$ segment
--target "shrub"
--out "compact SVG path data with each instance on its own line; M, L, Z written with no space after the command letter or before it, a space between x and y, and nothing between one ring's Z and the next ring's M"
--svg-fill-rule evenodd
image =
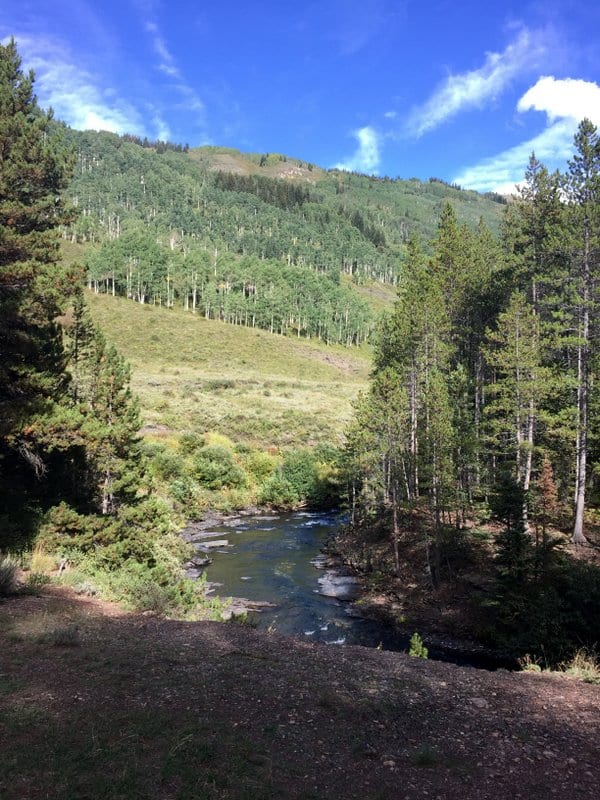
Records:
M244 471L235 463L232 451L221 445L206 445L198 450L195 455L193 469L195 479L201 484L211 489L220 489L224 487L239 488L247 486L247 479Z
M264 485L260 495L261 501L278 507L291 507L303 504L316 508L333 507L339 500L339 487L337 481L337 471L335 465L324 457L329 458L329 454L325 454L317 450L304 449L291 451L285 455L282 463Z
M571 660L562 665L561 671L563 671L567 674L578 678L588 683L600 684L600 663L597 656L588 650L581 649L576 651Z
M196 500L199 486L190 476L182 476L173 481L169 486L169 492L174 499L183 506L187 507Z
M38 595L43 586L47 585L50 581L50 577L42 572L33 572L33 571L28 574L26 584L24 589L27 594Z
M167 507L161 500L147 499L134 506L123 506L114 518L107 522L96 538L97 547L95 551L96 558L111 568L117 568L121 563L131 560L152 567L158 563L156 545L170 532L171 523Z
M266 481L259 493L258 500L260 504L269 505L278 508L291 508L298 504L300 499L293 487L278 471Z
M17 571L19 567L19 562L13 557L9 555L4 556L0 555L0 596L7 596L13 594L17 591Z
M410 640L409 647L409 656L421 658L426 659L428 658L428 650L425 646L419 634L416 631L412 636Z
M96 544L97 538L106 522L106 518L80 514L63 501L47 511L43 518L37 542L40 547L61 552L66 548L76 548L85 551L90 549Z
M155 453L151 462L151 468L154 474L163 480L167 481L179 477L183 474L183 463L181 455L168 450L162 450Z
M178 446L180 452L184 455L191 455L198 449L204 445L204 438L195 432L185 432L180 436Z
M248 474L252 477L257 484L262 484L273 474L277 466L278 459L268 453L257 451L252 451L244 458L244 468Z

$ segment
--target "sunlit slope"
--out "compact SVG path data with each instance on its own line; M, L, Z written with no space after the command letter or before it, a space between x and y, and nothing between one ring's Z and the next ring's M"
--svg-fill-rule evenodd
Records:
M321 442L339 443L351 414L351 402L366 384L370 366L369 351L323 346L318 343L273 335L263 331L209 321L180 310L154 307L108 296L87 294L94 319L132 366L132 388L139 395L145 424L153 432L216 431L257 446L305 446Z

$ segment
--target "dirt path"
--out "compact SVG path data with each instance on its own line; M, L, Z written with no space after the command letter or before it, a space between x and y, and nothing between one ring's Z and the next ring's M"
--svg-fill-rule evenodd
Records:
M0 796L1 800L131 798L275 798L388 800L421 798L580 799L597 798L600 781L600 688L565 678L525 673L487 672L356 647L320 646L235 625L173 622L140 615L130 615L97 600L79 598L65 590L51 589L42 596L8 600L0 604Z

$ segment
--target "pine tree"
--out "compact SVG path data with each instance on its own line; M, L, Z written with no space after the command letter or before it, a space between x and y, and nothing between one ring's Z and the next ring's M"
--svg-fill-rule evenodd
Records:
M142 470L139 431L141 424L137 399L130 392L130 368L113 346L108 344L100 330L95 329L89 361L87 380L83 382L83 394L87 399L84 415L86 420L82 428L85 439L90 482L95 486L96 507L104 515L114 514L120 506L134 501L142 482Z
M42 425L35 421L51 417L58 401L65 395L68 381L61 341L61 331L55 320L75 278L58 264L57 226L67 220L69 215L61 198L61 190L66 186L72 161L62 146L51 123L51 114L39 110L33 91L33 74L24 75L15 43L12 39L6 46L0 45L0 488L5 497L5 511L31 508L31 503L23 498L23 492L29 497L44 491L42 478L48 471L48 450Z
M564 226L564 207L561 201L560 177L558 173L550 174L545 166L532 153L516 204L509 206L504 225L504 245L507 250L515 283L526 295L536 313L551 311L555 293L565 276L565 259L561 236Z
M536 429L540 412L540 406L550 391L550 374L543 366L543 346L539 318L520 292L514 292L506 311L499 315L497 330L488 332L488 343L484 351L486 362L493 372L494 380L487 390L490 398L486 408L490 438L496 457L512 466L514 478L526 494L530 490Z
M600 261L600 141L596 127L587 119L580 124L575 139L576 153L570 163L566 179L566 188L569 194L572 237L572 279L576 293L576 304L575 311L578 339L576 348L577 362L577 414L575 488L575 517L572 540L576 544L587 543L583 528L586 494L589 429L589 418L592 384L592 344L597 334L597 302L595 296L596 274Z

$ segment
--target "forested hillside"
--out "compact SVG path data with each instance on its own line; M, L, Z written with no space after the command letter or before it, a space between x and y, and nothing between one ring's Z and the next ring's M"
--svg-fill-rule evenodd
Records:
M280 155L248 155L211 146L194 150L105 133L63 131L78 156L67 196L79 214L72 224L62 229L65 239L90 245L86 258L89 286L99 291L122 295L139 302L173 306L177 304L209 318L332 343L359 344L370 336L374 322L372 310L352 286L374 282L396 284L402 275L408 238L416 233L429 242L444 201L453 200L459 218L472 230L484 223L497 232L503 206L501 197L485 198L433 179L429 182L382 179L321 169Z

